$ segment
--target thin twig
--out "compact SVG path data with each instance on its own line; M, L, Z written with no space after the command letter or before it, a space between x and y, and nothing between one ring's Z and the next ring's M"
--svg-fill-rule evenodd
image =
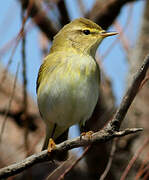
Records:
M29 13L31 9L32 5L33 1L32 3L33 0L29 0L29 5L27 9L27 13L23 20L22 26L16 38L15 44L12 50L12 52L9 59L5 69L3 73L3 76L2 76L0 84L2 84L2 82L4 82L7 76L8 69L12 62L13 57L15 53L17 47L21 39L24 35L24 32L25 24L29 16Z
M104 171L99 180L104 180L106 177L111 167L113 159L116 149L116 143L117 139L114 139L113 141L111 150L109 159L106 167Z
M149 79L149 76L147 76L142 82L139 89L140 91Z
M14 47L18 36L18 32L17 35L15 35L12 39L7 42L2 46L0 48L0 58L6 54L12 47L13 49L13 45ZM26 26L26 28L25 32L27 32L31 31L32 27L35 27L33 26L35 25L31 24L31 20Z
M80 157L73 163L72 164L71 166L67 168L64 172L58 179L59 180L63 180L66 175L76 166L79 162L87 153L91 146L90 146L86 147L86 148Z
M1 143L3 133L4 131L8 116L9 111L11 106L15 91L17 79L19 70L19 62L17 68L17 69L14 81L13 85L12 94L11 94L7 109L6 110L4 116L3 122L1 127L0 136L0 141Z
M81 12L82 16L84 16L86 11L85 10L85 5L83 1L84 0L78 0L79 8Z
M143 144L142 146L141 144L141 146L134 155L130 161L128 165L122 175L120 180L125 180L127 175L128 175L129 172L134 163L142 151L144 150L145 146L147 146L149 142L149 139L146 139Z
M7 88L1 85L0 88L0 92L1 92L7 97L11 95L11 94L10 90L6 89ZM15 94L13 99L16 103L21 104L22 104L22 99L18 96L16 95Z
M27 80L26 65L26 53L25 49L26 39L25 34L22 39L22 68L23 66L22 70L23 84L23 106L22 108L24 113L28 112L27 111ZM23 23L24 15L24 10L22 10L22 21Z
M146 165L149 170L149 166L148 161L149 163L149 159L148 156L149 158L149 153L147 153L146 157L148 158L144 158L142 163L135 177L135 180L139 180L142 175L142 173L143 175L146 170ZM147 164L148 164L148 165L147 165Z
M54 35L58 32L58 29L56 29L46 12L44 11L40 2L35 0L32 5L32 7L30 11L29 15L33 20L34 22L47 37L50 40L52 40ZM26 9L28 5L27 1L25 0L19 0L19 1L22 5L24 9Z
M122 45L127 53L127 59L129 54L130 48L130 41L129 43L128 38L125 37L125 34L124 34L127 28L130 27L129 25L131 21L132 17L133 4L130 4L129 6L127 18L125 25L124 24L123 28L121 27L119 22L117 21L116 20L114 24L116 28L120 34L120 38L119 38L122 43Z
M146 167L146 173L143 178L143 180L148 180L149 174L149 170L148 172L149 168L149 165L147 169Z
M79 162L86 154L90 148L92 146L90 146L86 147L86 148L80 157L73 162L75 163L72 163L69 167L65 169L64 173L59 176L57 180L61 180L64 179L65 176L76 166ZM66 161L63 163L54 170L46 179L47 180L48 180L57 174L61 171L61 169L65 167L65 164L69 161ZM71 157L70 160L74 158L72 157Z
M119 32L120 38L119 38L123 47L123 48L126 52L128 56L129 55L130 45L129 40L128 42L128 37L127 39L122 28L119 22L117 21L115 21L114 25L117 31Z
M27 104L28 106L27 99L27 80L26 65L26 51L25 47L26 43L26 37L24 33L24 36L22 38L22 65L23 69L22 67L23 84L23 97L22 110L24 118L25 124L25 132L24 136L25 146L27 152L27 156L29 155L28 152L29 147L28 146L28 122L26 116L27 118ZM23 25L23 21L25 17L24 16L24 10L22 6L22 27Z
M117 38L116 38L106 50L102 56L101 55L101 59L103 59L110 53L114 46L118 43L121 38L121 36ZM132 15L132 7L134 6L130 6L127 17L127 19L124 26L123 25L122 33L124 33L127 29L129 26L128 26L130 22Z

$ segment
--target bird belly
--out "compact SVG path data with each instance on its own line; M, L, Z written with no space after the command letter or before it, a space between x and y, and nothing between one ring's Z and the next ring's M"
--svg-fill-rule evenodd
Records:
M38 89L38 104L40 112L48 128L52 124L56 123L61 130L61 134L63 130L63 132L71 126L78 123L83 122L90 118L97 102L99 93L99 71L98 67L96 63L93 59L87 59L79 57L80 61L78 64L73 58L71 64L71 58L69 59L69 63L65 64L65 66L62 66L56 69L51 73L47 73L46 76L40 85Z
M99 90L99 84L98 79L95 75L95 77L87 77L89 76L80 77L74 75L72 80L72 76L63 77L63 81L61 78L56 78L52 85L48 88L48 85L38 97L38 102L40 111L47 124L50 124L50 122L55 123L60 126L70 127L72 125L88 119L91 115L97 102Z

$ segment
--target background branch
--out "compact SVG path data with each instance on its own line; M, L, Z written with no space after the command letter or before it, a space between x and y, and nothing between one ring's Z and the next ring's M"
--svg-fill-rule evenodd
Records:
M40 29L47 37L50 40L52 40L54 35L59 31L53 26L53 25L51 21L47 15L46 14L44 10L42 9L40 1L36 0L34 0L32 6L31 11L30 9L30 14L29 14L30 16L36 24ZM22 6L25 10L28 6L29 0L19 0L22 5Z

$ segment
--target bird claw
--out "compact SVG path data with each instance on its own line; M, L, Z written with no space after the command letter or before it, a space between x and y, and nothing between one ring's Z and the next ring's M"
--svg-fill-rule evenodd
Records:
M83 136L84 136L89 139L93 138L92 137L93 132L94 133L93 131L89 131L87 132L82 132L80 136L80 140L81 140Z
M56 145L53 139L51 137L49 140L48 149L47 148L48 152L48 153L52 153L51 152L56 146Z

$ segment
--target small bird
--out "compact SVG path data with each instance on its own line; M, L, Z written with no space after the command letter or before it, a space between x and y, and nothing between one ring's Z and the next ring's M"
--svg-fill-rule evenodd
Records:
M49 55L45 58L43 63L40 68L38 75L37 84L37 98L39 110L44 121L46 125L46 137L43 149L47 149L49 140L51 138L57 143L65 141L68 137L68 133L69 127L77 123L81 125L90 118L97 103L99 92L100 74L100 70L98 65L95 59L95 54L98 46L105 37L115 35L118 33L114 32L107 32L98 25L90 20L83 18L76 19L63 27L57 34L54 38L52 46ZM67 157L67 153L64 153L59 159L64 161Z

